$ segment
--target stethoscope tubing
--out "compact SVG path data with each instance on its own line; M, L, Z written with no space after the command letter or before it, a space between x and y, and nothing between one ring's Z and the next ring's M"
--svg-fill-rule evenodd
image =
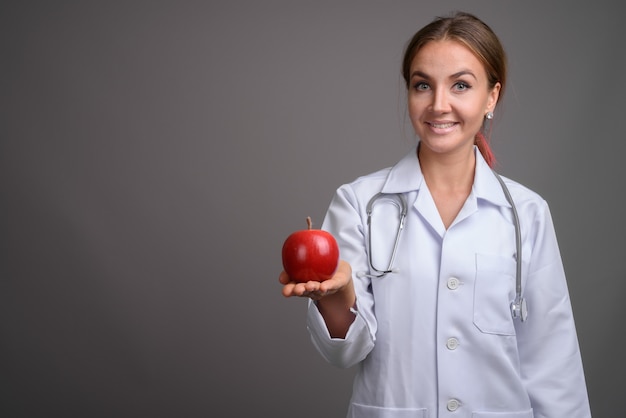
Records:
M375 273L371 275L361 274L369 277L378 278L382 278L389 273L397 272L393 268L393 264L396 256L401 234L405 224L408 208L406 197L400 193L389 193L377 192L369 201L366 207L368 231L368 243L369 249L368 259L370 267ZM373 208L376 202L383 198L390 200L399 210L399 223L389 264L386 269L379 269L373 264L372 251L372 240L371 225ZM525 322L527 315L526 301L522 296L522 245L520 221L516 206L508 188L499 174L494 170L492 170L494 174L501 186L505 196L512 209L513 220L515 232L515 236L516 252L515 256L516 262L516 296L510 307L513 318L518 318Z
M408 206L404 195L399 193L389 194L379 192L370 199L366 208L367 216L369 253L368 257L370 266L376 273L373 277L381 278L385 276L386 274L394 272L393 265L396 256L402 230L403 230L408 210ZM372 245L371 222L374 204L382 198L391 199L394 204L399 208L400 215L399 224L395 239L393 248L388 267L385 269L379 269L374 266L372 255Z

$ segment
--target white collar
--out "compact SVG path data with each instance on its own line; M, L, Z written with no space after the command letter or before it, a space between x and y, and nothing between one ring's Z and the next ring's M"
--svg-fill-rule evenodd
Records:
M419 162L417 152L417 147L415 147L396 164L392 167L382 188L382 193L402 193L419 190L425 184L423 174ZM476 157L476 164L473 188L473 193L477 199L482 199L500 206L511 207L503 192L500 184L492 170L486 162L476 146L474 146L474 150Z

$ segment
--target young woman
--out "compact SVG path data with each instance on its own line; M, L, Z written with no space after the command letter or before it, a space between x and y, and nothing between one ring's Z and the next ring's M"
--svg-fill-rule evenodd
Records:
M470 14L459 13L450 17L438 18L416 33L406 48L403 67L411 123L419 140L417 147L394 166L363 177L338 189L330 205L322 228L332 233L339 243L342 260L334 277L324 282L297 283L281 272L284 296L310 297L307 323L314 344L325 359L341 368L358 365L348 417L437 417L582 418L591 416L578 342L564 271L548 206L539 195L512 180L500 178L490 167L494 161L482 128L492 118L506 83L506 57L500 42L489 26ZM406 203L406 216L397 246L395 240L403 198Z

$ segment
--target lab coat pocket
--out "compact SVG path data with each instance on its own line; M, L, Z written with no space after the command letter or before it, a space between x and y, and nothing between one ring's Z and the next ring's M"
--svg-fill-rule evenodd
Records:
M418 408L399 408L381 407L365 405L356 403L352 403L348 417L351 418L427 418L427 410L424 408L416 409Z
M502 335L515 335L515 331L510 306L515 297L515 278L516 264L514 258L492 255L476 254L476 274L474 288L474 295L473 320L476 327L484 333Z
M475 412L472 414L472 418L534 418L533 410L531 408L530 410L519 412Z

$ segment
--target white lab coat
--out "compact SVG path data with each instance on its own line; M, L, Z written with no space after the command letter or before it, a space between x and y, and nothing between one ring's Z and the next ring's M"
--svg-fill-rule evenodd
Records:
M309 302L307 324L314 345L327 361L340 367L358 366L348 416L362 418L454 417L493 418L586 418L591 417L581 358L565 276L548 205L540 196L521 185L505 178L519 213L522 234L523 294L527 301L529 314L525 323L511 317L510 306L515 297L515 235L511 208L498 181L478 151L474 183L471 193L452 225L445 229L423 177L414 149L395 166L360 178L339 188L331 203L322 227L337 237L342 258L352 265L357 298L354 321L344 339L331 338L314 302ZM359 272L370 272L367 256L367 217L365 208L370 198L379 191L387 193L405 193L409 209L394 265L397 271L382 278L362 277ZM378 269L387 268L398 223L397 210L388 203L379 205L372 224L374 264Z

